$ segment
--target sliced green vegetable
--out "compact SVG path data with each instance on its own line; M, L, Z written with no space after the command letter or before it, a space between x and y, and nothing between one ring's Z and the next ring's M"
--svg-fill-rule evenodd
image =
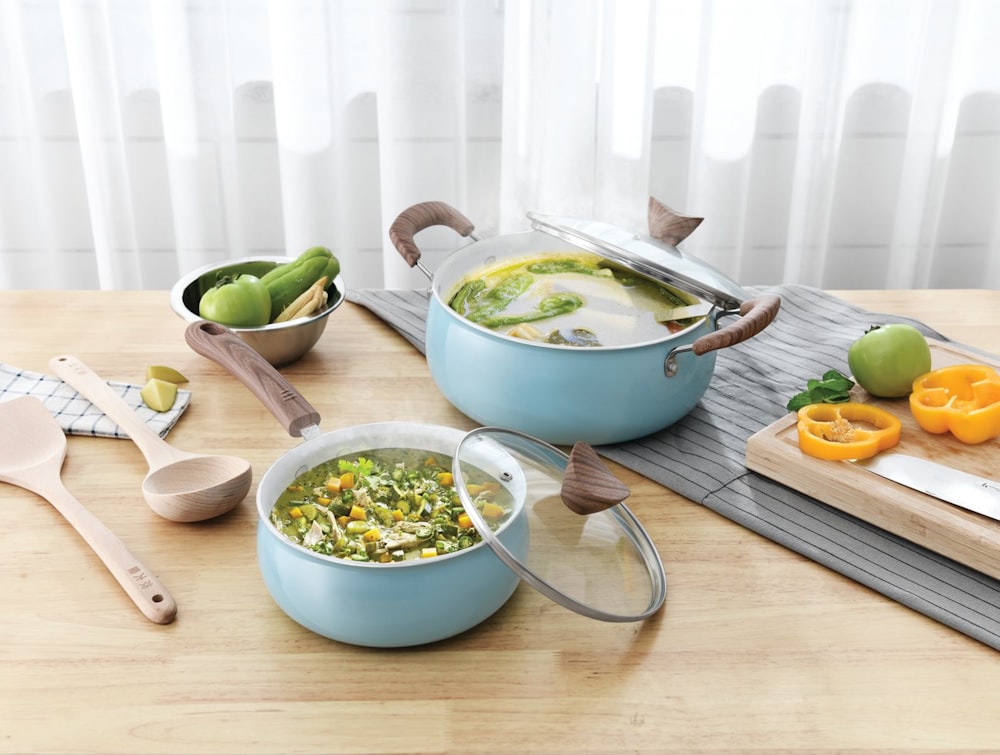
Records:
M478 323L487 318L491 317L505 308L528 290L535 279L529 272L516 272L506 277L481 297L480 304L467 314L467 319Z
M523 323L533 322L569 313L583 306L584 302L580 295L570 292L561 292L543 298L539 303L539 309L517 314L483 318L477 322L490 329L508 327Z
M473 301L486 289L486 283L481 278L466 282L452 299L449 306L457 312L464 314Z
M567 257L563 258L556 258L534 262L526 266L526 270L539 275L571 272L589 275L594 275L603 269L597 267L593 264L589 264L580 259L572 257Z

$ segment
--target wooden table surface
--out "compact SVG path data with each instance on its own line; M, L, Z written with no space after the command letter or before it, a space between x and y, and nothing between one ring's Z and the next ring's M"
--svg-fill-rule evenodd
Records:
M492 619L456 638L416 649L376 650L345 645L314 635L284 616L267 594L256 565L254 487L245 501L226 517L194 525L169 522L152 513L139 492L146 461L129 441L71 436L62 476L67 487L116 533L160 578L178 602L177 621L161 627L144 618L77 534L52 507L30 492L0 483L5 525L0 542L0 752L203 753L758 750L888 750L1000 748L1000 654L621 468L615 470L632 490L630 505L658 546L668 577L668 598L660 614L642 624L607 624L583 618L551 602L524 584ZM107 379L142 383L147 364L166 363L189 376L193 402L167 439L185 450L236 454L252 461L255 484L274 460L296 444L252 395L221 368L188 349L165 292L26 292L0 291L0 361L43 373L54 354L73 353ZM345 303L312 353L282 371L321 412L323 430L391 418L474 427L438 394L420 354L366 310ZM868 308L914 316L957 340L993 351L1000 345L1000 291L836 292Z

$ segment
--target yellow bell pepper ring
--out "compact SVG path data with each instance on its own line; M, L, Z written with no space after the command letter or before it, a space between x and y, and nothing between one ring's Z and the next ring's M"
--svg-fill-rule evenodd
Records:
M915 379L909 401L912 415L923 430L937 434L949 432L962 443L977 444L1000 436L1000 373L986 365L960 364L933 370Z
M868 458L897 444L900 439L902 426L900 421L894 414L867 403L847 402L838 404L820 403L808 405L798 410L797 428L800 450L811 456L828 460L843 460Z

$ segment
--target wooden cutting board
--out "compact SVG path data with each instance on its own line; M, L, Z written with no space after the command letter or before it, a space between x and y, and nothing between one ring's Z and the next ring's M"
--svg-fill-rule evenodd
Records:
M848 462L820 460L803 454L798 447L795 414L789 414L750 437L747 444L746 465L749 469L829 505L1000 580L1000 522L965 510L893 482ZM900 452L928 459L995 480L1000 480L1000 438L977 445L965 445L948 434L936 435L923 431L912 418L907 399L877 399L855 385L851 400L871 402L894 413L903 424L901 440L897 447L884 453ZM1000 370L1000 357L989 357L929 338L933 368L962 363L986 364Z

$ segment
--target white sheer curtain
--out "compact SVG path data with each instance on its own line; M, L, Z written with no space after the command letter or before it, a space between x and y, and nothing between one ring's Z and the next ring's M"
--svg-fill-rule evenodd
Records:
M339 254L348 287L412 287L426 284L390 247L386 228L402 209L421 200L445 200L471 218L482 236L523 230L526 210L594 217L643 230L648 195L706 220L682 247L748 284L801 283L831 288L1000 287L1000 4L987 0L289 0L10 0L0 4L0 288L168 288L179 275L209 262L251 254L294 253L321 243ZM434 228L419 235L429 269L462 242L452 231Z

